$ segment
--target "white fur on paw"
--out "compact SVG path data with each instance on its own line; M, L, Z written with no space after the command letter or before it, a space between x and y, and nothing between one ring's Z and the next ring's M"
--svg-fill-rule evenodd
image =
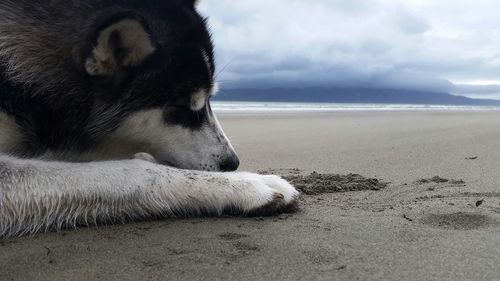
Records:
M248 173L236 173L230 176L233 186L237 187L241 192L242 199L238 205L246 212L250 214L263 214L267 215L281 212L288 208L289 206L294 204L300 193L290 184L288 182L277 176L267 175L266 176Z
M141 152L143 153L138 153L133 156L133 159L137 159L147 161L153 163L157 163L156 159L151 155L147 153Z
M288 204L293 203L298 197L300 193L298 192L296 188L291 185L290 183L278 176L272 175L266 175L261 177L263 178L263 179L266 184L267 185L278 192L284 196L285 203Z

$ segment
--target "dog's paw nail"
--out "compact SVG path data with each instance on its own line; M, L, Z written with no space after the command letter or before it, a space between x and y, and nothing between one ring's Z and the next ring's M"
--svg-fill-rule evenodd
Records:
M270 216L275 215L280 213L284 210L287 205L284 199L284 195L279 193L274 193L271 201L264 205L258 208L254 209L247 214L250 216Z
M285 196L283 194L279 193L274 193L273 197L275 201L276 200L284 200L285 198Z

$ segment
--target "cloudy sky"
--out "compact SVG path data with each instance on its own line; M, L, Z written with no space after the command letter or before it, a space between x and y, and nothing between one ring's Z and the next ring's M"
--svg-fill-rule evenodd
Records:
M427 0L202 0L198 10L208 17L214 36L221 81L224 87L240 87L252 85L269 86L303 86L326 85L385 87L445 91L475 97L500 99L500 2L496 0L461 0L449 1Z

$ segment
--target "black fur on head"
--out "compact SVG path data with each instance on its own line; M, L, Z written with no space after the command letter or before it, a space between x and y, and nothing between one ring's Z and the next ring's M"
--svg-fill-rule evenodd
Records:
M96 147L108 136L116 132L125 120L136 113L154 109L163 111L163 121L170 126L178 126L194 131L209 127L215 132L218 125L210 109L209 98L214 87L214 56L212 40L205 19L197 13L194 0L86 0L49 0L43 3L29 0L0 3L0 14L10 16L0 20L0 31L13 36L3 36L0 49L0 112L4 112L13 117L25 133L24 142L18 150L18 155L35 156L50 151L64 152L69 151L89 152ZM214 138L235 159L234 152L221 132L216 132ZM203 148L192 148L196 152ZM193 165L178 165L182 167Z
M145 103L165 104L165 99L188 102L191 94L201 89L208 91L214 86L214 69L213 46L210 35L206 26L206 20L198 15L194 10L189 9L190 5L194 5L194 1L177 0L172 3L181 2L177 5L170 4L162 9L145 11L135 10L116 11L112 10L105 12L94 24L86 40L82 43L80 54L77 58L77 64L83 74L83 80L88 80L92 82L91 89L99 98L129 98L133 96L143 99ZM103 74L92 76L85 72L85 60L91 56L92 50L96 47L99 35L109 27L128 20L137 22L147 34L149 43L155 49L135 63L128 65L121 65L116 72L109 75ZM112 51L119 61L130 51L121 44L123 40L118 32L111 33ZM146 102L148 96L151 98Z

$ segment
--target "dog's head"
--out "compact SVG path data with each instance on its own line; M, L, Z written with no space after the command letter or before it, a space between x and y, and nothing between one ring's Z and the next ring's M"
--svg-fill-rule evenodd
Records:
M138 6L130 10L124 8L107 12L94 23L94 29L86 40L80 56L81 68L89 80L89 84L96 97L95 108L91 115L88 130L99 139L94 151L110 157L128 156L138 152L148 152L159 162L181 168L216 171L232 171L238 169L239 161L228 139L225 135L211 109L210 100L216 91L214 55L212 41L204 19L195 10L195 1L183 0L173 1L152 1L159 5L155 8ZM112 131L103 133L102 127L112 127Z

